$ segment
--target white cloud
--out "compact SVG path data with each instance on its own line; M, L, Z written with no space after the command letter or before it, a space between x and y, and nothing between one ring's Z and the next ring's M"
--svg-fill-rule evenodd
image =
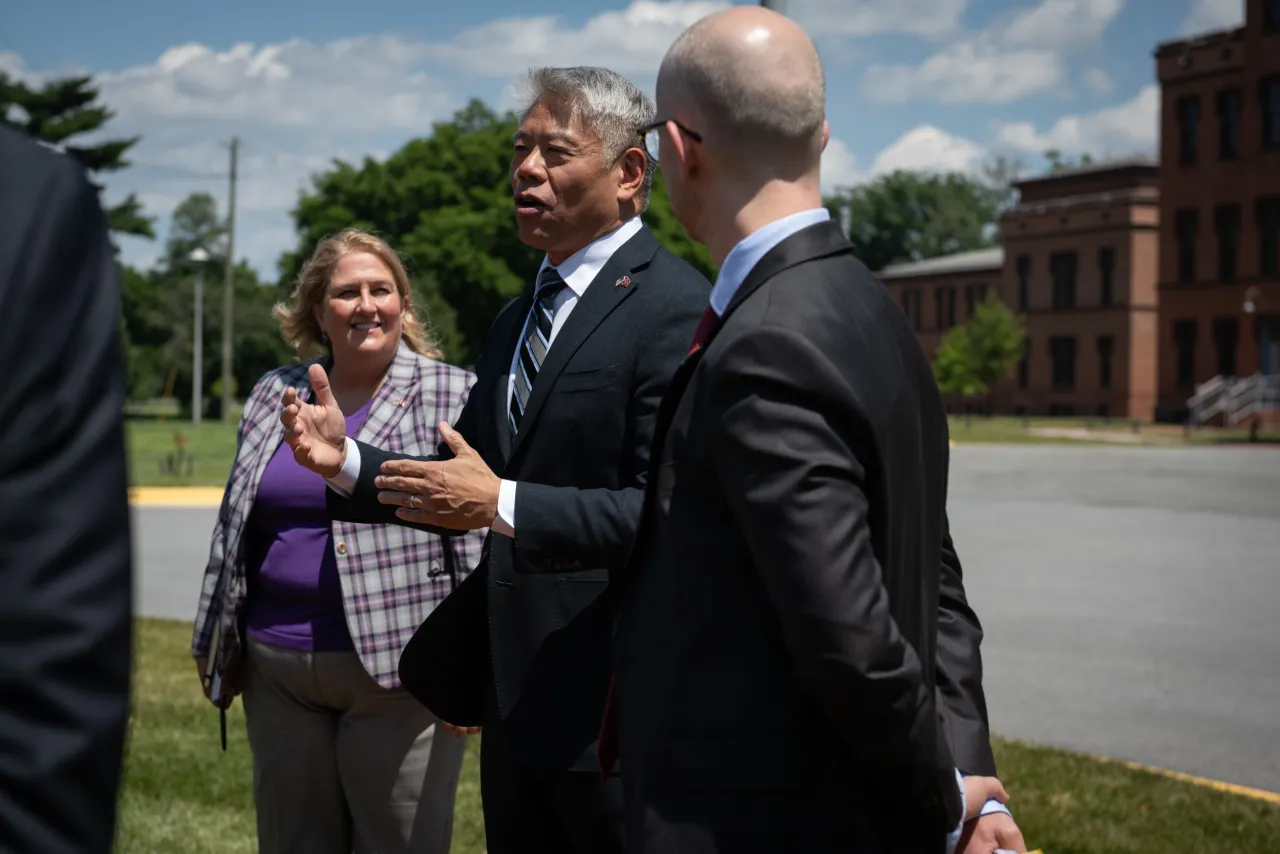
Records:
M1143 87L1131 100L1087 114L1061 117L1045 131L1040 131L1030 122L1016 122L1002 125L996 133L999 142L1025 151L1039 153L1051 149L1074 155L1088 153L1097 158L1120 156L1138 153L1154 154L1157 147L1160 100L1158 87L1152 84Z
M1241 0L1191 0L1190 7L1179 32L1185 36L1197 34L1204 32L1239 27L1243 22L1243 5Z
M242 42L223 52L195 43L168 48L155 62L99 76L105 101L125 120L192 119L251 122L261 126L310 127L326 122L328 132L422 129L439 116L450 99L442 83L420 70L425 55L422 46L391 36L353 38L321 45L299 40L258 47Z
M901 102L918 98L933 98L945 103L1006 103L1061 86L1067 79L1067 57L1074 50L1094 42L1121 10L1124 0L1042 0L1037 5L1021 8L995 19L986 29L954 41L918 65L876 64L868 68L862 80L863 93L881 102Z
M862 79L862 91L869 97L882 102L902 102L922 97L932 97L944 103L1006 103L1052 87L1065 80L1066 68L1060 57L1049 51L1031 50L1006 52L978 42L956 42L918 65L874 65L868 68Z
M1091 68L1084 71L1083 80L1086 88L1095 95L1101 96L1110 94L1114 89L1114 83L1110 76L1105 71L1095 68Z
M986 152L982 147L971 141L948 133L931 125L925 124L912 129L879 153L873 162L871 173L879 174L899 169L943 172L954 171L971 171L977 168Z
M934 38L950 35L959 28L968 0L788 0L785 12L803 26L814 38L835 37L863 37L894 33Z
M1122 9L1124 0L1043 0L1039 5L1019 9L995 26L995 36L1002 42L1011 46L1056 49L1078 46L1096 41L1105 29Z
M932 125L922 124L905 133L878 153L867 170L859 169L855 158L842 141L832 137L824 153L821 166L823 193L828 194L860 184L884 174L899 170L937 172L974 172L979 168L987 153L986 149L972 141L946 132Z
M864 178L857 170L854 156L845 143L837 138L831 137L822 155L820 168L822 189L824 195L833 193L860 182Z
M677 36L692 23L729 5L721 0L675 0L671 3L652 0L634 0L626 8L599 13L580 27L562 27L556 16L502 18L465 30L450 42L431 46L430 52L437 61L460 65L474 74L491 77L508 77L540 65L602 65L624 74L655 75L663 56Z

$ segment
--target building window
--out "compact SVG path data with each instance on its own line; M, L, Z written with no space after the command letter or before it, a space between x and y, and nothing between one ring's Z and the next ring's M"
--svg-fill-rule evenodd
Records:
M1234 317L1221 317L1214 320L1214 337L1217 354L1217 374L1223 376L1232 377L1236 375L1236 352L1238 340L1238 319Z
M966 286L965 291L965 296L967 317L972 318L978 305L982 303L986 296L986 285L983 283L977 283Z
M1103 247L1098 254L1098 262L1100 281L1100 304L1105 307L1112 305L1114 298L1114 277L1115 255L1114 250L1109 247Z
M1239 123L1241 98L1241 90L1232 88L1220 91L1217 96L1217 114L1219 126L1219 157L1223 160L1235 160L1238 155Z
M922 299L923 293L921 289L915 289L913 292L913 313L912 317L913 327L916 331L922 330Z
M1027 389L1029 384L1029 370L1030 338L1023 338L1023 352L1018 365L1018 385L1019 389Z
M1177 245L1177 277L1179 282L1188 283L1195 281L1196 265L1196 240L1198 228L1198 218L1196 210L1180 210L1175 213L1175 226Z
M1054 390L1073 390L1075 385L1076 339L1072 337L1054 337L1049 340L1050 357L1052 364L1052 385Z
M1262 79L1259 84L1259 93L1262 118L1262 141L1264 148L1271 148L1280 147L1280 75Z
M1053 286L1052 301L1052 307L1056 310L1074 308L1076 303L1075 297L1076 281L1077 253L1073 251L1056 253L1050 256L1050 267Z
M1176 382L1179 389L1186 391L1194 388L1196 323L1195 319L1182 319L1174 321L1173 332L1175 349L1176 375Z
M1259 239L1259 274L1263 276L1273 276L1280 275L1280 197L1270 197L1257 200L1255 213Z
M1099 361L1099 386L1103 389L1111 389L1112 381L1112 360L1114 352L1114 338L1110 336L1100 336L1097 340L1097 346Z
M1195 163L1197 159L1198 125L1200 104L1198 96L1184 96L1178 99L1176 107L1179 130L1179 162L1183 165L1190 165Z
M1018 281L1018 305L1019 311L1027 311L1029 304L1029 296L1030 256L1022 255L1017 258L1016 266Z
M1050 417L1072 417L1076 414L1074 404L1068 403L1051 403L1048 408L1048 413Z
M1096 411L1096 415L1101 418L1109 420L1109 405L1106 403L1101 403L1097 405Z
M954 286L944 288L946 297L946 329L950 329L956 325L956 290Z
M1215 208L1215 228L1218 244L1218 276L1220 281L1229 282L1236 278L1239 237L1241 218L1241 210L1239 205L1226 205Z

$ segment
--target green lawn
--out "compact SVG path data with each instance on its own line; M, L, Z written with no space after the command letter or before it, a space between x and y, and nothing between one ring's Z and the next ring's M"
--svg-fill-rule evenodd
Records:
M119 821L118 854L218 854L254 851L254 816L250 790L251 766L239 703L229 715L227 754L220 752L217 716L201 695L188 653L189 626L169 621L140 620L137 625L137 663L134 704ZM1184 854L1191 851L1219 854L1274 854L1280 850L1280 806L1064 752L1000 740L995 746L1002 779L1014 800L1010 803L1030 845L1050 854ZM477 739L471 739L458 795L453 853L480 854L484 851L477 763Z
M234 458L236 426L207 421L198 426L182 421L133 419L127 422L127 439L131 462L132 486L223 486ZM1020 419L1008 417L975 417L967 421L962 417L951 418L951 436L958 443L1126 444L1156 445L1160 446L1241 442L1247 438L1245 431L1208 428L1188 434L1178 426L1141 424L1136 434L1129 423L1116 421L1107 424L1100 420L1034 418L1025 423ZM1260 440L1280 443L1280 433L1261 433ZM180 456L178 436L184 441ZM1063 431L1068 435L1053 435L1054 431Z
M131 486L224 486L235 455L237 425L206 421L198 425L184 421L131 419L126 422L126 438L131 470Z

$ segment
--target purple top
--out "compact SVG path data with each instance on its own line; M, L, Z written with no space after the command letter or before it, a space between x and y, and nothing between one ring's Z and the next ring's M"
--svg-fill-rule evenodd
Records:
M248 634L259 641L291 649L310 652L348 651L354 649L346 621L330 517L326 509L324 479L296 463L289 445L282 441L263 472L246 530L245 554L248 589L245 619ZM348 436L357 434L367 416L373 399L345 419Z

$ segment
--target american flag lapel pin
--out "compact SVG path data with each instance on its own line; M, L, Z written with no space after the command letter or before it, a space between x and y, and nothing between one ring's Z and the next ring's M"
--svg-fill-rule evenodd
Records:
M627 276L624 275L615 282L615 287L620 287L627 288L631 283L631 279Z

